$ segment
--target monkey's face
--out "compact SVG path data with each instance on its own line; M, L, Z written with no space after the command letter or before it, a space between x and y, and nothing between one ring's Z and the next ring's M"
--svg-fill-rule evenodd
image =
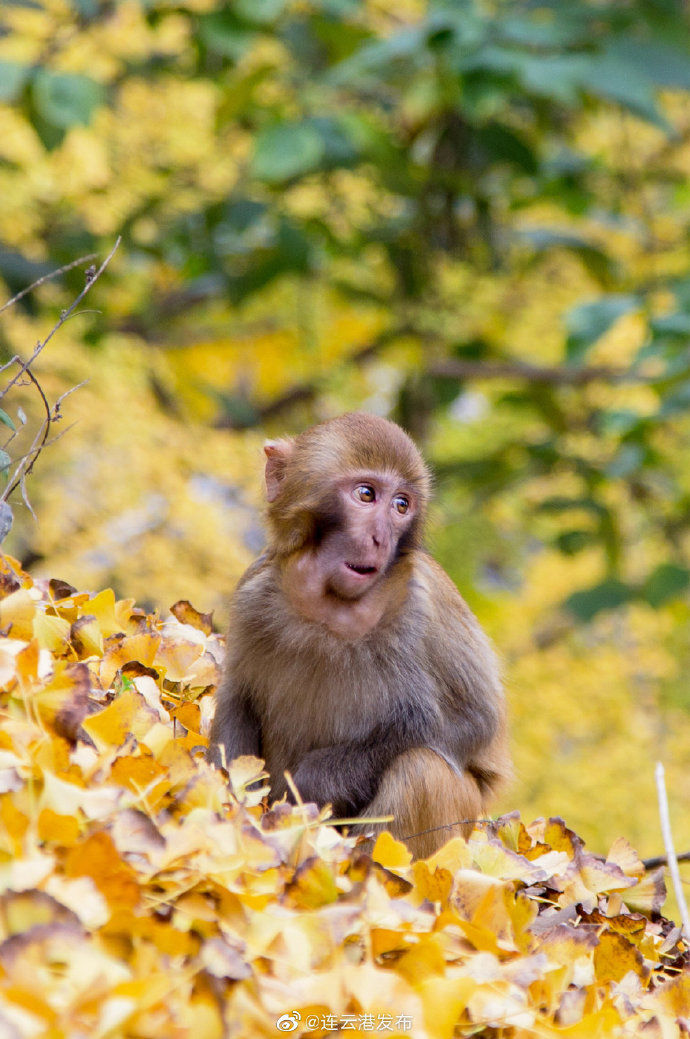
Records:
M395 472L365 472L346 477L336 484L334 505L328 511L328 521L322 526L316 557L326 592L345 600L358 600L380 581L393 564L412 529L417 511L417 503L411 490Z

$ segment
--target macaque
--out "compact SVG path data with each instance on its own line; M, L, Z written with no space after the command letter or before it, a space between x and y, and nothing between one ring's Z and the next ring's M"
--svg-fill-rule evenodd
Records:
M504 700L494 653L480 625L444 571L422 548L423 523L431 486L428 471L415 444L399 426L380 417L354 412L318 425L293 438L268 441L264 447L269 534L268 549L242 576L232 602L224 677L217 691L208 758L218 765L245 754L263 758L271 777L273 797L291 796L284 774L288 770L303 800L330 805L337 818L394 816L388 828L417 855L428 855L458 832L467 834L485 811L491 794L510 771L506 742Z

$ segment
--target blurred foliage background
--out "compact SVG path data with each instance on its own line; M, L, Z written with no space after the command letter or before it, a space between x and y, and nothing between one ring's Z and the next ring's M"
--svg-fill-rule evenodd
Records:
M11 495L15 521L4 547L37 574L63 578L82 589L106 587L162 609L184 597L223 624L227 597L242 570L261 547L261 440L356 407L397 418L419 440L436 474L436 502L428 543L490 631L503 658L510 697L517 777L499 808L561 815L599 851L623 833L646 855L661 851L652 771L657 757L666 764L677 846L690 847L690 641L690 32L683 0L280 0L5 0L0 11L0 278L5 299L86 253L104 257L121 234L122 244L85 303L43 350L33 368L48 401L85 381L62 405L64 436L43 451L26 486L35 520L17 490ZM84 264L47 281L0 314L0 363L28 356L84 285ZM22 379L2 395L5 473L10 473L41 422L45 407L35 385Z

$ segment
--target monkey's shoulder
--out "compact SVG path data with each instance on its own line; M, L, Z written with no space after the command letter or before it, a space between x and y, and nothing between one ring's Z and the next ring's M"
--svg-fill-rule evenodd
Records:
M280 610L282 598L278 573L274 560L269 553L264 553L251 563L238 582L231 603L231 611L233 615L233 623L249 620L256 615L265 620Z
M413 592L425 617L424 640L428 656L446 683L452 686L458 677L467 676L460 684L486 691L500 689L499 665L491 643L476 617L448 575L436 560L426 553L418 551L414 563L412 582Z
M419 550L415 553L411 574L410 586L418 598L424 602L430 623L457 628L458 626L472 630L479 628L479 624L470 608L443 567L427 552Z
M254 578L264 573L268 572L270 561L268 552L264 552L251 563L241 576L235 589L235 593L234 597L237 597L238 593L247 584L251 585Z

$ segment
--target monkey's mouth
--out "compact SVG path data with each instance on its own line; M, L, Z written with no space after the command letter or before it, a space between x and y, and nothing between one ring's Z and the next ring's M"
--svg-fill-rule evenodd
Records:
M362 576L374 574L378 571L375 566L369 566L359 565L347 562L345 564L349 570Z

